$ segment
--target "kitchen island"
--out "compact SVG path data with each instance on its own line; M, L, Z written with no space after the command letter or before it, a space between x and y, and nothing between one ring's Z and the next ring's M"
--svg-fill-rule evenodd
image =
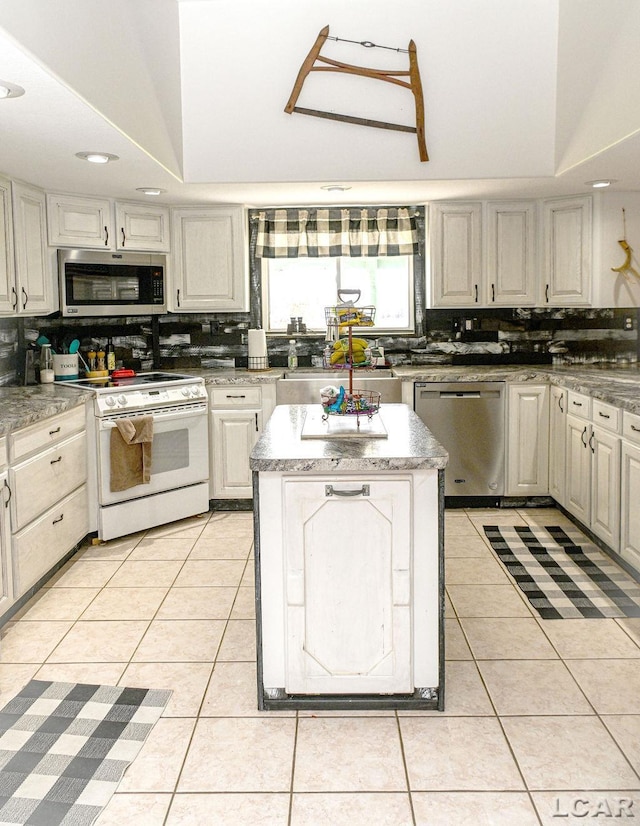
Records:
M278 405L250 455L253 474L258 660L258 707L262 710L289 708L307 709L444 708L444 642L443 477L448 455L408 405L383 403L377 416L362 417L359 429L353 417L331 417L323 423L320 405Z

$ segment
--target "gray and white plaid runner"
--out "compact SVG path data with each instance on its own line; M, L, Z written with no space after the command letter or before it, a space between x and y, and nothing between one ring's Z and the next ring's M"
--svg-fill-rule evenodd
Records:
M484 525L484 530L493 548L531 604L544 619L599 617L640 617L640 584L624 571L576 528L516 526L512 527Z
M157 690L32 680L0 712L0 824L28 824L34 826L89 826L109 801L127 767L138 753L149 732L160 716L172 692L167 690Z

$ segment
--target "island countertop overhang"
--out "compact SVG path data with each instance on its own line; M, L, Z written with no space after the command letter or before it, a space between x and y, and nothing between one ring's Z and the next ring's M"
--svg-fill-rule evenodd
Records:
M388 434L388 438L368 438L362 437L331 439L301 439L301 432L305 417L311 411L320 409L320 405L280 405L276 407L262 434L251 452L250 467L255 472L306 472L387 470L445 469L449 455L415 413L405 404L382 404L379 414Z

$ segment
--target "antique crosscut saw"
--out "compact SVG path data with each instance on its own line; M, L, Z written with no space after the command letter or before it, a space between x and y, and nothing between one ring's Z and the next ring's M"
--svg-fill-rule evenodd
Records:
M409 69L402 71L392 71L376 69L343 63L323 56L319 54L326 40L356 43L367 48L379 48L390 49L391 47L377 45L369 41L352 41L330 36L328 24L320 32L314 44L299 70L291 95L284 111L290 114L294 112L307 115L378 128L415 133L417 137L420 161L428 161L424 130L424 104L415 43L411 40L407 50L392 48L393 51L408 53L409 59ZM398 85L408 89L413 93L415 105L416 121L415 127L313 109L298 107L296 103L300 94L306 78L310 72L334 72L358 75ZM400 78L409 77L408 81ZM315 65L321 63L326 65Z

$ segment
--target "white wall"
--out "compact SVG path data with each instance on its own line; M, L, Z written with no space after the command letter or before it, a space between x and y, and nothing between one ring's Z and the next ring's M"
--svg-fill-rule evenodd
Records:
M594 306L603 307L640 307L640 278L630 276L626 279L619 273L612 272L611 268L621 266L625 260L626 254L617 241L623 238L623 207L626 215L626 240L635 253L632 263L636 270L640 273L640 192L610 192L597 194L594 199Z

